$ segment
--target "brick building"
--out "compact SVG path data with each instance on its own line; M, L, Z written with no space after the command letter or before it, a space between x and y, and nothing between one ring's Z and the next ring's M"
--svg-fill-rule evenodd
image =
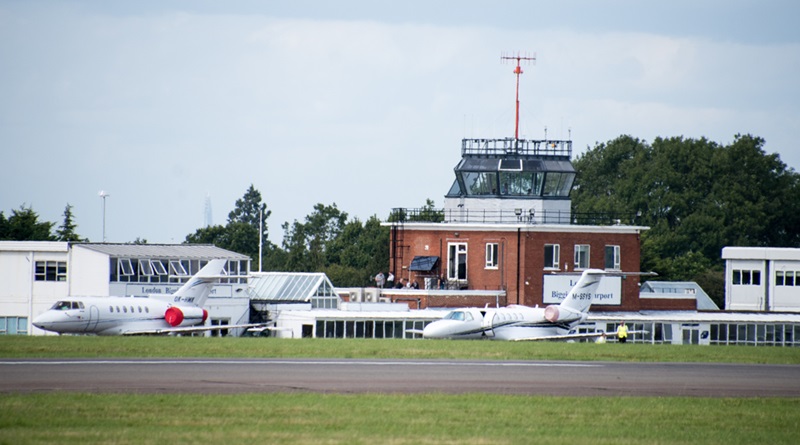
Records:
M452 299L457 299L460 292L502 291L503 298L485 297L485 304L519 304L531 306L559 303L577 278L563 273L595 268L638 273L640 265L640 234L648 227L637 226L633 215L581 215L572 213L569 195L575 176L571 160L571 140L463 139L462 158L454 170L456 178L445 199L444 209L395 209L386 225L391 228L390 271L398 278L415 282L423 289L438 290L426 298L432 307L437 296L452 294ZM600 290L602 304L593 304L593 309L600 311L634 311L657 308L649 301L643 306L639 296L639 276L625 276L606 280L608 286ZM479 298L467 298L473 305ZM668 309L696 309L688 306Z

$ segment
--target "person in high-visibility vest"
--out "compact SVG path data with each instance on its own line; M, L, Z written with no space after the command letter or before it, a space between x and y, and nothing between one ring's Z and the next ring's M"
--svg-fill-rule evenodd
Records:
M621 322L618 329L617 334L619 343L625 343L627 339L628 331L627 326L623 323L625 322Z

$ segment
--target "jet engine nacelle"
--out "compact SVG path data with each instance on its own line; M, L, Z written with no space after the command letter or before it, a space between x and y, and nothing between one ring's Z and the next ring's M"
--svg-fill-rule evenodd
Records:
M585 313L574 311L569 308L557 305L550 305L545 308L544 316L546 320L552 323L563 322L572 322L582 320L586 315Z
M198 307L186 307L170 306L165 313L165 319L171 327L190 326L203 323L208 317L208 313L205 309Z

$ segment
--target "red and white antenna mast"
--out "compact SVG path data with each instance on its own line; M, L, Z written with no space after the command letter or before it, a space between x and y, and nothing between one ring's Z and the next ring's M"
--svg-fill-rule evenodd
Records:
M516 60L516 66L513 72L516 74L516 98L515 129L515 140L519 140L519 103L520 105L519 96L519 78L523 71L520 65L521 61L525 61L535 63L536 59L535 53L533 56L525 55L521 55L518 53L515 55L501 55L501 60Z

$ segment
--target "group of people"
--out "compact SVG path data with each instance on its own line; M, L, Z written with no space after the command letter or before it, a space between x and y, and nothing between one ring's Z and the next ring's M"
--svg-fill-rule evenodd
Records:
M382 273L384 272L380 272L374 276L374 280L378 288L400 289L404 288L415 289L419 289L419 284L415 281L411 281L405 278L401 278L400 280L395 283L395 276L390 271L387 276Z

